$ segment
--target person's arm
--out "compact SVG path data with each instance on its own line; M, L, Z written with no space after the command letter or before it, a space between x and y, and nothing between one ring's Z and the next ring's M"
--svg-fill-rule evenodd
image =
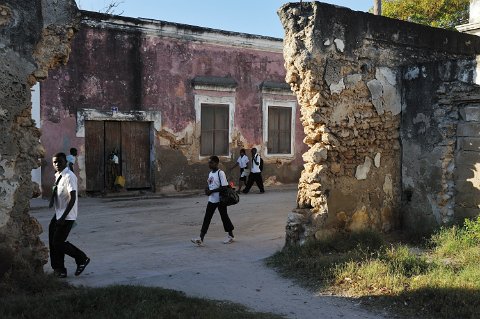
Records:
M65 220L65 219L68 215L73 207L76 201L76 191L74 190L69 193L70 197L69 201L65 210L63 214L59 220L57 220L57 224L63 224Z
M68 162L68 166L71 171L73 172L73 163L72 162Z
M232 170L236 167L240 165L238 164L240 163L236 162L235 165L230 168L230 170Z
M254 163L258 166L259 164L260 163L256 161L258 160L256 160L258 156L258 154L256 154L253 158Z

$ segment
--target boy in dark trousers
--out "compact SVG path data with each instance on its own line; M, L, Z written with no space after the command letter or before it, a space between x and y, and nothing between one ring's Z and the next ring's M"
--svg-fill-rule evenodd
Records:
M247 172L249 160L248 156L246 156L246 150L242 148L240 151L240 155L237 160L236 164L229 170L231 170L238 166L240 167L240 174L237 193L240 193L242 188L242 182L246 187L247 183L247 177L248 173Z
M253 185L254 181L255 182L260 190L260 193L264 193L264 189L263 180L261 173L260 166L261 160L260 156L257 152L257 148L252 148L251 152L252 156L251 172L250 173L247 184L244 190L243 189L243 193L248 193Z
M222 242L225 244L229 244L234 241L234 237L233 233L234 227L227 213L227 206L220 202L220 195L219 193L222 188L228 187L228 182L225 173L218 169L219 159L217 156L211 156L208 162L209 167L211 171L210 172L207 181L208 185L205 190L205 194L209 196L206 210L200 234L200 236L196 238L192 238L191 241L198 246L203 246L204 238L208 230L211 220L216 209L218 208L225 232L227 232L226 239Z

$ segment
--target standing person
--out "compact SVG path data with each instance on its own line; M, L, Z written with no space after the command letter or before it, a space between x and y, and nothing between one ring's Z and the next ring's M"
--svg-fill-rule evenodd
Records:
M77 179L75 175L67 166L66 154L62 153L58 153L53 156L52 161L55 172L55 183L53 188L49 208L54 207L55 213L49 225L49 244L51 265L54 271L54 275L60 278L65 278L67 275L67 271L64 265L64 258L65 254L75 259L77 266L75 273L76 276L80 275L88 264L90 260L85 253L66 240L77 217Z
M240 174L237 193L241 192L242 185L242 181L245 187L247 184L247 172L245 171L248 167L249 159L246 153L245 149L242 148L240 151L240 155L237 160L236 164L232 167L231 166L231 170L238 166L240 167Z
M77 158L78 153L76 148L70 148L70 153L66 158L68 165L69 169L73 172L74 172L74 165L76 161L76 156Z
M234 227L227 213L227 206L220 202L220 195L219 193L222 188L228 187L228 182L225 173L218 169L219 159L217 156L210 156L208 163L210 171L207 181L208 185L205 190L205 194L209 196L206 210L201 230L199 237L190 239L193 243L199 246L203 246L204 238L208 230L211 220L216 209L218 208L220 214L224 229L227 234L223 244L229 244L234 241L234 237L233 233Z
M251 172L250 172L247 184L244 190L243 189L243 193L248 193L253 185L254 181L255 182L260 190L260 193L264 193L264 189L263 180L260 167L261 159L260 155L257 153L257 149L253 147L251 151L252 157Z

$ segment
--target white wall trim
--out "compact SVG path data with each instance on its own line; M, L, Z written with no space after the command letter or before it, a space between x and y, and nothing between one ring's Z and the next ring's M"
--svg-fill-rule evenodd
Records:
M228 105L229 109L229 150L228 155L220 156L218 157L227 159L231 158L231 144L233 140L235 112L235 96L215 97L206 95L196 94L195 97L195 103L196 125L196 130L198 138L198 143L200 144L201 124L201 104L223 104ZM199 154L199 159L202 160L208 158L208 156L203 156ZM200 145L198 149L200 150Z
M297 103L294 101L277 100L270 98L263 98L262 104L263 122L263 141L264 147L262 152L262 156L266 158L282 158L291 159L295 157L295 139L296 117L296 111ZM291 108L291 153L287 154L268 154L268 108L271 106L277 106L282 107Z

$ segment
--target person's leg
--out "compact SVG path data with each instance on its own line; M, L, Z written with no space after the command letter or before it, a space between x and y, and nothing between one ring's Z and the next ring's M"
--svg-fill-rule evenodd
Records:
M204 219L201 230L200 237L203 242L204 236L205 236L207 232L212 218L215 211L215 210L219 204L218 203L214 203L208 202L205 214Z
M261 193L264 193L264 189L263 180L261 173L257 173L256 175L257 175L255 180L257 185L260 190Z
M243 193L248 193L254 182L254 176L253 178L254 173L250 173L248 177L248 180L244 190L243 189Z
M53 270L66 271L64 264L65 248L65 242L68 236L72 226L73 222L69 221L65 221L62 225L58 225L56 219L54 221L52 218L52 223L55 223L55 226L52 225L53 229L53 233L52 237L51 244L53 244L52 262L52 266Z
M218 208L221 218L225 232L226 232L231 236L233 237L233 233L234 227L229 217L227 210L227 206L225 205L220 204L218 207Z
M51 267L55 270L57 266L56 253L56 248L54 244L54 236L56 229L56 220L55 215L50 222L49 227L49 251Z
M87 255L82 251L78 248L66 240L63 244L63 253L75 259L76 265L84 263L87 258ZM68 220L64 222L70 224L69 228L71 229L73 225L74 221Z

